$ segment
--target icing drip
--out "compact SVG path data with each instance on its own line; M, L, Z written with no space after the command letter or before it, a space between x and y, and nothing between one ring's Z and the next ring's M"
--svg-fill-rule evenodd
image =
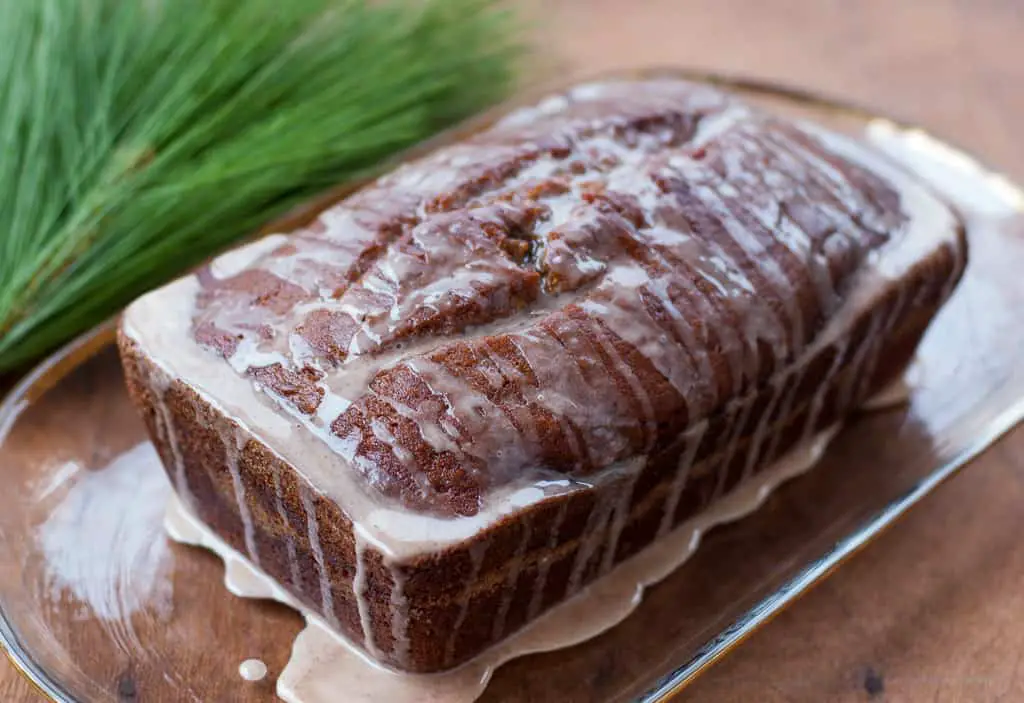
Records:
M845 362L849 350L850 338L844 338L834 347L835 353L833 360L823 380L823 387L831 387L833 381ZM822 392L816 392L811 399L808 413L802 436L806 437L813 433L815 425L823 409L826 394ZM870 337L870 327L868 334L862 342L862 348L866 347ZM848 407L845 403L850 399L845 397L840 400L840 407ZM842 387L835 392L842 393ZM793 387L797 387L797 382L794 381ZM790 405L793 398L790 398Z
M786 393L777 417L783 418L790 417L799 387L802 381L806 369L801 368L796 370L793 374L788 383L789 387ZM770 460L776 456L783 434L782 432L775 432L772 437L768 446L765 451L763 456Z
M338 626L333 603L333 596L321 543L319 537L318 519L316 514L313 496L308 489L302 488L300 492L303 508L306 515L308 540L312 550L318 573L321 599L321 610L329 621L336 627Z
M615 500L616 491L607 491L605 495L599 498L591 510L574 561L566 592L567 595L575 594L580 588L583 582L586 568L600 545L604 541L612 515L617 504Z
M353 531L355 538L355 556L356 566L352 584L352 590L357 606L363 639L363 645L368 653L375 658L380 658L380 652L373 637L373 626L369 606L369 602L366 596L367 577L366 554L367 545L357 529Z
M681 393L696 379L702 380L701 397L704 405L693 410L705 413L711 410L718 399L714 385L714 372L711 366L709 354L704 351L709 343L709 333L706 327L690 325L672 300L667 289L668 281L656 276L646 287L659 301L675 322L674 328L685 349L697 350L693 355L697 371L683 380L674 380L673 384ZM650 244L651 253L668 271L677 266L669 252L686 251L697 243L689 236L656 223L640 232ZM744 374L744 347L732 325L725 324L714 331L719 335L730 371L730 377L735 384ZM731 290L719 281L724 274L714 263L717 259L707 253L688 257L686 263L692 267L694 273L723 296L728 296ZM692 301L701 320L714 319L718 312L710 300L687 275L673 281L684 292L685 300ZM627 332L616 328L616 332L635 345L637 340L623 335ZM729 277L739 275L730 273ZM674 372L669 378L675 378Z
M543 605L543 597L549 571L554 559L550 553L558 544L559 531L567 513L568 503L563 503L559 510L551 528L550 534L546 546L548 553L539 565L528 610L527 621L532 620L540 611Z
M783 392L787 387L787 381L791 379L791 374L778 374L773 378L771 383L772 391L767 404L756 426L751 438L746 461L739 481L746 480L753 472L756 467L761 456L761 447L771 422L775 416L774 413L783 396Z
M601 564L600 573L607 573L614 565L617 551L622 532L629 517L630 505L636 483L640 476L642 470L642 466L636 468L623 483L619 499L613 510L610 527L610 535L607 539L607 546Z
M880 411L903 405L909 402L914 389L922 385L923 369L919 360L914 360L902 376L867 399L860 407L865 411Z
M395 659L402 662L407 661L409 656L410 646L408 631L410 616L408 599L405 594L405 579L400 570L391 567L390 572L392 580L392 586L389 600L391 615L391 632L394 643Z
M842 408L850 407L855 398L854 395L860 380L859 374L861 373L871 354L882 325L882 318L880 313L876 311L871 316L869 327L854 356L850 361L843 384L839 390L840 396L838 407ZM814 423L820 414L823 398L819 399L816 393L812 411L809 415L804 435L813 432Z
M793 284L783 271L780 265L754 233L739 219L732 203L728 202L723 194L733 188L725 183L717 183L715 188L703 186L697 188L702 200L726 228L730 242L738 246L740 252L759 264L777 298L786 310L784 319L762 298L764 308L755 314L761 324L751 324L748 318L749 342L754 349L758 338L767 339L772 346L775 359L785 358L783 339L787 336L800 341L804 338L802 317L798 308ZM725 246L717 245L723 256L728 256ZM697 184L704 179L699 175L694 174L694 180ZM776 324L768 323L774 320Z
M595 337L602 352L609 359L616 375L624 379L629 387L632 397L636 399L640 412L638 418L643 428L646 439L643 451L645 454L652 449L656 438L656 425L654 407L648 392L634 370L619 351L615 347L603 326L598 325Z
M288 556L291 584L296 589L301 589L301 584L295 535L288 520L284 504L282 483L279 469L276 465L272 465L272 476L275 494L275 508L282 525L282 530L286 537L286 551Z
M882 324L881 332L872 342L873 348L858 378L858 386L855 397L858 404L864 399L869 390L869 385L874 378L875 371L880 354L886 338L893 330L907 300L907 289L900 289L898 297L886 319Z
M725 492L729 475L729 468L739 445L739 441L754 403L752 397L740 401L734 410L730 432L723 455L713 496L715 500Z
M466 582L466 587L460 599L459 612L446 640L444 660L449 663L454 660L457 638L469 610L470 600L476 580L480 572L489 543L482 541L471 546L468 551L471 561L471 568L469 576Z
M245 681L254 682L262 680L267 676L267 667L265 663L258 659L248 659L239 664L239 674Z
M191 491L188 485L183 456L181 452L173 417L167 405L166 398L170 383L169 378L159 378L154 390L154 405L157 411L156 424L160 435L171 451L173 465L173 478L176 492L187 500L190 500Z
M492 640L497 641L504 635L507 616L517 591L516 586L522 571L523 559L532 536L532 524L528 522L523 522L523 534L512 560L512 565L503 586L503 596L502 601L496 614L492 630Z
M225 462L230 475L239 517L243 527L244 541L247 553L255 565L259 567L260 563L255 540L255 529L249 505L246 499L245 492L239 468L239 459L246 442L244 435L239 432L231 432L228 437L221 433L221 439L225 452Z
M668 533L674 525L675 514L689 475L709 424L707 420L702 420L695 426L687 431L683 436L686 448L680 457L658 532L659 538Z

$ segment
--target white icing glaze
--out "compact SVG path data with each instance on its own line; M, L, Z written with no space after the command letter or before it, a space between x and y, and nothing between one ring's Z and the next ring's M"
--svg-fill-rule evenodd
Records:
M257 259L288 241L288 237L283 234L273 234L262 238L245 247L234 249L217 256L210 264L210 274L219 279L228 279L243 271Z
M956 248L957 228L953 214L946 207L935 207L935 197L929 188L916 179L909 178L906 171L882 152L874 149L866 149L853 139L828 132L817 126L809 124L801 124L801 128L819 138L835 153L856 163L860 163L898 187L903 211L913 218L907 230L896 242L876 250L870 258L869 271L888 280L897 280L910 268L944 242Z
M985 169L971 157L936 139L921 129L904 127L883 119L874 119L867 126L867 135L873 146L912 166L918 173L927 174L928 185L955 204L972 212L1000 217L1024 211L1024 192L1005 177ZM980 187L970 187L972 183L984 184Z
M703 171L698 175L683 162L676 166L683 175L691 175L702 200L726 228L732 241L752 260L758 262L761 272L769 281L778 293L778 297L785 309L785 319L780 319L777 312L770 307L766 299L758 297L761 306L759 310L747 310L748 344L754 349L758 338L768 341L772 348L776 358L783 358L783 340L790 335L798 339L803 337L802 319L792 285L774 257L770 256L761 241L741 222L722 197L734 187L724 181L716 182L714 188L703 182ZM729 257L724 247L718 246L722 258Z
M251 682L259 681L265 678L267 674L267 666L262 660L256 659L248 659L239 664L239 675L245 680Z
M572 646L596 636L616 625L639 605L644 589L664 579L692 555L704 534L715 525L736 520L756 510L777 485L808 470L820 458L835 432L833 428L798 446L771 467L759 473L694 518L682 524L642 552L620 564L572 598L546 612L528 626L457 669L432 675L403 674L379 667L317 617L305 611L307 624L294 643L291 658L277 682L277 694L288 703L332 703L343 690L347 703L386 701L390 703L470 703L482 693L494 671L503 663L526 654ZM195 518L172 496L165 519L169 536L180 542L204 547L218 554L226 563L225 582L231 592L243 597L271 598L303 611L292 597ZM478 566L484 553L478 552L473 557Z

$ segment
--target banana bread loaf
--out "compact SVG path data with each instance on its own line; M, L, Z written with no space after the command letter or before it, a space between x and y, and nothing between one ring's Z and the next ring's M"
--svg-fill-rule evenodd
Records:
M372 657L400 670L427 672L453 667L518 629L759 471L800 440L833 425L901 371L965 266L966 242L957 216L913 178L859 142L763 112L715 89L671 78L582 85L507 116L490 128L399 169L326 210L308 227L252 243L137 301L124 314L119 339L129 388L180 497L214 531Z

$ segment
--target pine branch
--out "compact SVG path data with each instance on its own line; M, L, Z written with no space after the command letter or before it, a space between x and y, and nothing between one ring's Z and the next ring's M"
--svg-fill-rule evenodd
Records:
M503 97L510 90L518 50L515 20L493 0L146 0L0 0L0 365L0 373L23 364L110 316L134 297L194 265L325 187L364 175L381 160Z

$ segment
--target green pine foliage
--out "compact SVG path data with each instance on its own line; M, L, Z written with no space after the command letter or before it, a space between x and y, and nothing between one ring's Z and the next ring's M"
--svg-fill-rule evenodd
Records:
M515 20L493 0L0 0L0 372L15 369L110 316L134 297L176 275L326 187L363 176L386 157L502 98L510 88L519 51Z

